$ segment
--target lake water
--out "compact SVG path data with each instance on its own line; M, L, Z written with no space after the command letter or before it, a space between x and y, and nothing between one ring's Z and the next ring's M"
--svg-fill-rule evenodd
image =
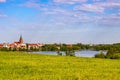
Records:
M94 57L95 54L100 53L100 51L96 51L88 50L83 50L81 51L77 51L75 52L75 56L80 57ZM34 52L32 53L39 54L46 54L53 55L57 55L57 52L51 51L41 51L39 52ZM66 55L64 54L66 53L62 52L63 55ZM106 52L102 52L105 54L106 54Z

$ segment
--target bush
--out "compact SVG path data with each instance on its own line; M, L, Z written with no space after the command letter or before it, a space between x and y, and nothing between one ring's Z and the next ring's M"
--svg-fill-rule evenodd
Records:
M75 56L75 54L74 50L70 50L72 51L65 51L66 56Z
M61 56L62 56L62 53L59 51L57 51L57 54Z
M117 46L115 45L109 49L106 55L106 58L113 59L119 59L120 57L120 46Z
M71 56L75 56L75 52L74 51L70 51L69 55Z
M120 53L115 53L113 55L107 56L111 59L120 59Z
M104 53L97 53L99 54L95 54L95 58L105 58L106 57Z

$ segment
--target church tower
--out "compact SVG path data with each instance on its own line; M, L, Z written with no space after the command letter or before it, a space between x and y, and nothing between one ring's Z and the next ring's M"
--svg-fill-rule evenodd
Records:
M19 43L22 44L23 44L23 40L22 36L20 36Z

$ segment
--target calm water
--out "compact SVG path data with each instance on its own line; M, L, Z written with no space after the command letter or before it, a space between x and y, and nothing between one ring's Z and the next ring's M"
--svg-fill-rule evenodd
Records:
M79 51L75 52L75 56L80 57L94 57L95 54L100 53L100 51L96 51L86 50L82 50L84 51ZM57 55L57 52L51 51L41 51L39 52L35 52L33 53L42 54L46 54L53 55ZM63 55L65 55L64 51L63 53L62 51ZM106 55L106 52L102 52L105 53Z

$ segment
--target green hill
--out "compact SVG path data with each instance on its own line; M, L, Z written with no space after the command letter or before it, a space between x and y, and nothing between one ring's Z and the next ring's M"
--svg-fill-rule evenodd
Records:
M50 55L34 54L18 52L0 52L0 80L120 80L120 60L101 59L89 58L74 57L64 56L54 56Z

